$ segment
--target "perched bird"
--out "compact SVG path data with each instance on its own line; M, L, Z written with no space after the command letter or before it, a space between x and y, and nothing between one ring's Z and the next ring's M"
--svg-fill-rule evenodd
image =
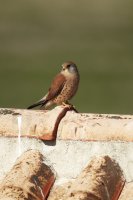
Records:
M52 82L51 86L49 89L48 93L41 99L39 101L28 107L28 109L31 109L38 106L46 108L55 104L58 105L69 106L72 104L69 104L68 100L70 100L75 94L78 88L80 78L76 64L70 61L63 63L62 65L62 69L60 73L56 75Z

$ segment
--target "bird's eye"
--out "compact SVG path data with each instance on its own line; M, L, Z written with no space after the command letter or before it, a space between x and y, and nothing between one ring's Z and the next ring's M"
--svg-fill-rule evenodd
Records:
M69 68L71 65L72 64L68 64L67 67Z

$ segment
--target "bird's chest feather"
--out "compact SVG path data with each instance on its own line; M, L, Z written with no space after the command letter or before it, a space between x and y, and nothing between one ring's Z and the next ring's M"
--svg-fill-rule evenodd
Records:
M78 87L78 79L74 78L76 79L71 79L67 80L61 92L55 99L56 102L59 103L65 101L66 101L72 98L76 92Z

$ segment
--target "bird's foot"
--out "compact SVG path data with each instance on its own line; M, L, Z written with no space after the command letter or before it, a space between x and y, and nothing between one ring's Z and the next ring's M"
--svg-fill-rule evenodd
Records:
M69 109L73 108L73 105L67 102L68 103L63 102L62 105L63 108L68 108Z
M73 110L78 113L78 112L75 107L75 106L71 104L68 102L65 103L64 101L62 104L62 108L66 108L70 110Z

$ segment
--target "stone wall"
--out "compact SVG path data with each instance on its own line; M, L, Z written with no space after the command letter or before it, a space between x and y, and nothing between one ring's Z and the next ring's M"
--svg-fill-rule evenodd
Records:
M133 198L132 191L133 171L133 158L132 154L133 144L133 116L129 115L85 114L77 113L75 111L65 108L57 107L50 111L27 110L15 109L0 109L0 147L1 151L0 156L0 175L1 183L0 187L5 188L5 182L12 173L12 169L14 169L16 160L20 156L23 163L23 155L31 149L40 153L44 159L45 164L54 175L55 179L55 182L53 187L52 186L54 179L47 179L46 184L42 183L42 188L46 188L42 197L39 192L35 195L35 199L46 199L50 189L52 187L52 190L48 199L64 200L65 199L101 199L122 200L126 199L128 193L128 199ZM29 174L29 181L31 176L36 176L38 181L38 174ZM36 166L36 162L33 158L32 164ZM98 169L94 163L100 163ZM101 193L93 193L93 191L101 191ZM33 186L38 192L34 182ZM103 192L105 194L106 189L106 196L102 196ZM27 199L33 199L33 198L27 196ZM2 200L8 197L0 197ZM17 184L18 175L15 181ZM25 168L26 163L22 166ZM114 168L108 168L112 166Z

